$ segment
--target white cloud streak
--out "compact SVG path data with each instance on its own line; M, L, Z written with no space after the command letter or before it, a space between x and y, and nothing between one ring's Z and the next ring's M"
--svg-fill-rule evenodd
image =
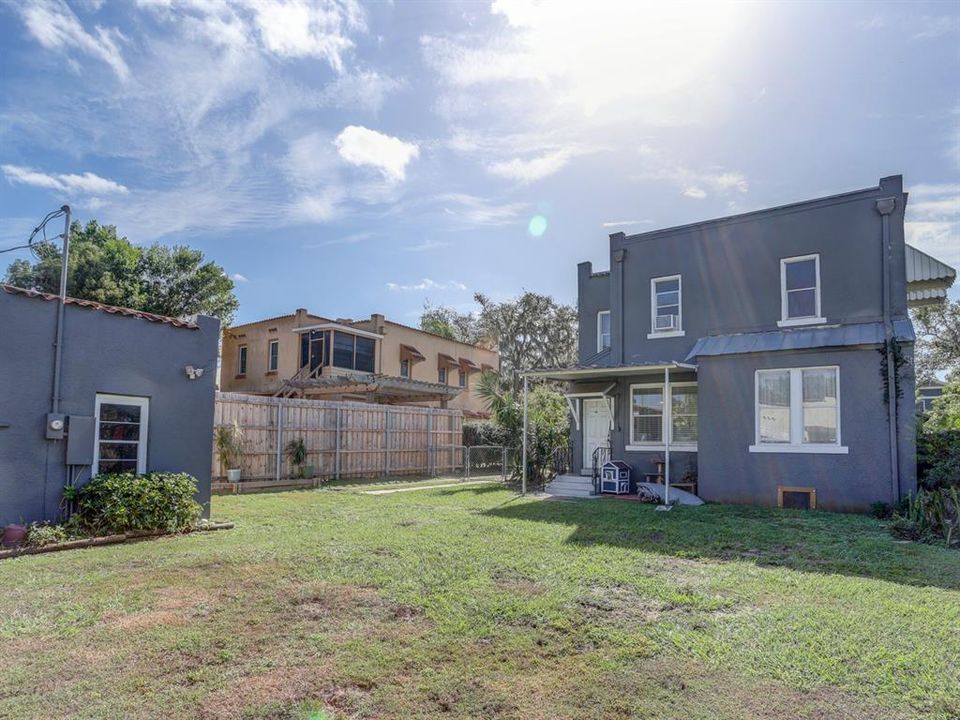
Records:
M920 184L907 188L909 192L909 200L906 211L905 232L907 242L953 267L960 267L960 183L946 183L944 184Z
M488 165L488 171L493 175L513 180L526 184L534 182L556 173L561 170L578 152L571 148L564 148L546 153L526 160L517 158Z
M96 196L114 194L126 194L129 190L123 185L90 172L86 172L82 174L58 173L45 173L23 166L4 164L0 168L8 180L13 183L48 189L71 196L82 194Z
M441 282L435 281L429 278L425 278L418 282L413 284L402 284L391 282L386 283L387 289L391 291L418 291L441 290L458 290L462 291L467 290L467 286L461 282L453 280L445 282Z

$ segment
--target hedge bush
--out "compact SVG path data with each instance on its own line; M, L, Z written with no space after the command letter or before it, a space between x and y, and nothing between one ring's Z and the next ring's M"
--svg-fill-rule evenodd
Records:
M960 487L960 430L952 429L930 429L924 424L917 429L917 460L919 484L923 489L934 490L949 487Z
M92 534L104 534L134 531L176 532L190 528L199 518L202 508L193 498L198 488L196 479L185 473L156 473L143 475L113 474L97 476L76 492L76 522Z
M477 421L463 424L463 437L464 445L469 446L501 446L510 444L508 434L506 431L495 423L490 421Z

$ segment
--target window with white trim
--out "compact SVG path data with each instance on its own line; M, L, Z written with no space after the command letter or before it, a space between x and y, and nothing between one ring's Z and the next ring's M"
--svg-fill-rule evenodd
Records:
M278 371L279 344L279 340L270 340L268 347L268 371L273 372Z
M93 474L132 473L146 473L146 460L149 399L144 397L98 394L95 401L96 431L94 457Z
M611 346L611 315L609 310L598 311L597 318L597 352L603 351Z
M781 259L781 321L777 324L784 326L825 322L821 315L820 280L820 269L819 254L808 255Z
M675 384L671 382L668 402L664 403L664 384L631 385L631 406L630 449L656 449L664 446L664 438L668 428L671 446L678 446L682 448L695 448L698 440L698 389L696 383L682 382Z
M651 279L651 331L647 338L660 337L674 337L683 335L682 322L682 283L680 274L664 277Z
M749 449L753 452L773 452L846 453L848 449L840 445L839 368L835 366L821 367L762 370L756 371L756 441Z

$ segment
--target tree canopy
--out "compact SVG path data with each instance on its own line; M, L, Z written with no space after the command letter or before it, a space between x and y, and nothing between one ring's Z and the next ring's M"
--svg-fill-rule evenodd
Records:
M918 382L927 381L935 377L938 372L945 372L949 378L960 379L960 301L950 301L943 304L919 307L911 312L917 338L915 353L916 376Z
M180 245L170 246L155 244L148 247L137 246L118 234L115 225L102 225L91 219L85 226L76 220L72 223L67 286L68 294L73 297L174 317L202 314L218 317L223 325L229 325L239 305L233 292L234 284L222 267L211 261L205 261L202 251ZM44 242L33 245L35 261L20 259L11 263L6 272L5 283L49 293L58 293L61 262L60 243Z
M520 371L528 368L563 366L576 363L577 354L577 313L574 307L558 303L552 297L526 291L520 297L498 303L478 292L474 297L481 309L476 314L460 313L451 308L426 306L421 317L421 328L465 342L487 344L498 348L501 359L501 376L515 392L520 387Z

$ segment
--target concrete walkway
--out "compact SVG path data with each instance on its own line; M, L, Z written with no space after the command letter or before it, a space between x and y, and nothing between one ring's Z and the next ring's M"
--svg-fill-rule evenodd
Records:
M486 484L500 483L503 481L497 480L479 480L477 481L466 481L451 483L401 488L362 491L362 494L379 495L443 488L458 487Z

